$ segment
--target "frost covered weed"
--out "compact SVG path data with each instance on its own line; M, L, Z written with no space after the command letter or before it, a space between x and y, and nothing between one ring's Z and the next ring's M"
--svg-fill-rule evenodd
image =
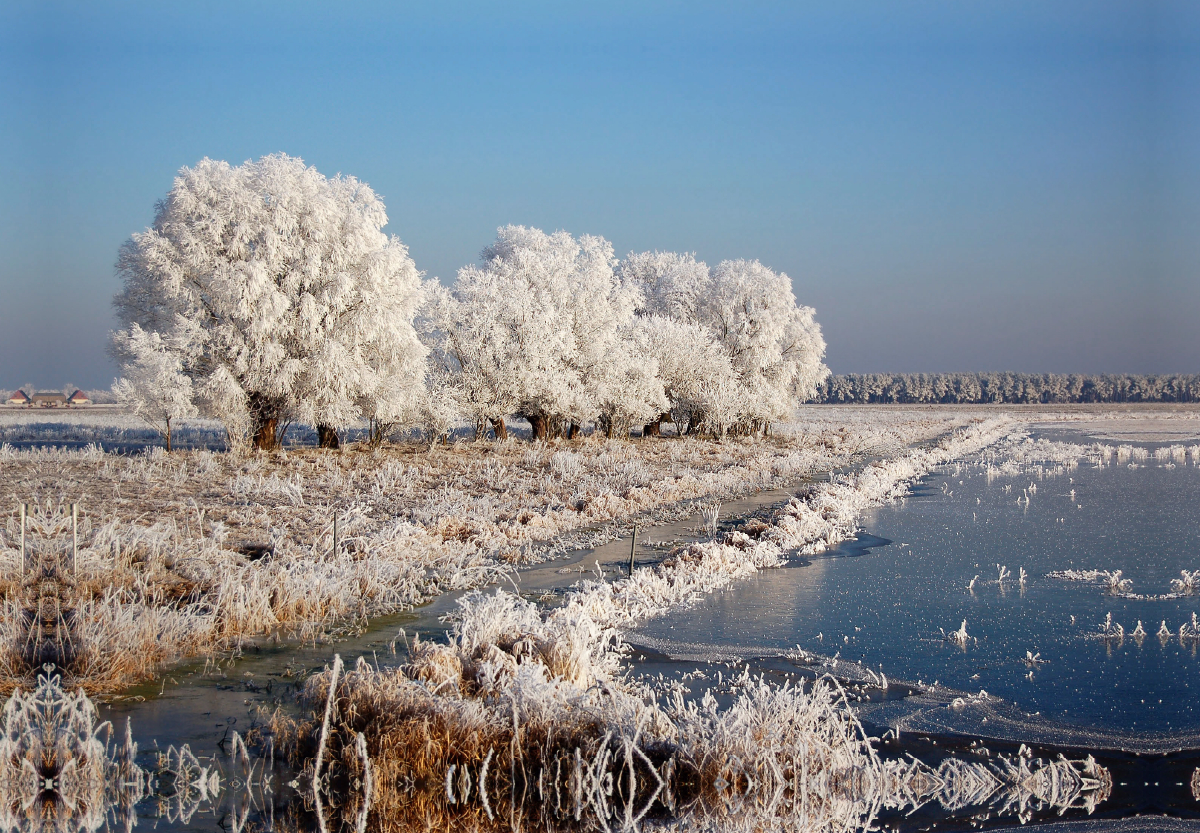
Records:
M1196 595L1200 587L1200 570L1189 571L1187 570L1181 570L1181 579L1176 579L1171 581L1171 588L1172 592L1182 595Z
M744 676L733 685L736 696L729 708L721 709L709 691L698 701L676 697L669 712L675 722L681 770L697 783L696 812L706 827L724 830L793 829L833 831L866 829L885 801L883 769L871 743L856 720L839 687L831 681L818 681L808 687L771 685L761 679Z
M0 448L0 460L19 476L6 480L6 498L13 509L0 536L0 584L4 594L0 687L30 684L40 662L26 662L10 648L20 641L22 615L39 591L20 571L16 505L31 504L30 546L64 569L71 545L65 510L70 501L81 506L77 571L59 589L58 609L71 612L75 658L63 671L90 690L110 689L146 677L163 664L197 653L235 649L246 639L279 633L315 637L337 624L403 609L448 589L468 587L494 579L505 564L535 556L561 535L687 502L714 501L792 482L806 474L838 467L871 450L930 439L973 418L963 410L894 412L878 422L851 409L806 410L807 425L781 426L776 437L712 442L688 438L612 441L599 438L547 443L465 443L425 450L416 446L355 447L337 454L312 450L242 457L203 450L165 454L160 448L130 457L103 453L97 445L78 450ZM680 577L645 577L632 605L653 608L714 586L717 575L745 574L747 557L734 546ZM678 554L677 564L692 565L698 557ZM771 557L750 556L750 563L771 563Z

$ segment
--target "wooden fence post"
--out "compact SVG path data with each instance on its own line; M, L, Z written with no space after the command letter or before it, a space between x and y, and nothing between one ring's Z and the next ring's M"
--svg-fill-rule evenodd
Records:
M20 507L20 575L23 576L25 572L26 562L26 528L27 504L21 502Z
M633 525L633 534L631 542L631 546L629 566L629 575L632 576L634 570L635 564L636 539L638 531L637 523Z
M70 504L72 523L72 575L78 575L78 564L77 560L78 554L78 503Z

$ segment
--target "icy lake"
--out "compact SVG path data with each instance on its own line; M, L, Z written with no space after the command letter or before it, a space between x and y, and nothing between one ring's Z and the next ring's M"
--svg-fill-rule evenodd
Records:
M1200 467L1153 455L1156 445L1144 443L1103 461L1083 459L1073 466L1039 463L1006 474L977 463L952 464L923 479L907 498L873 510L862 521L863 534L835 549L738 582L698 604L646 624L629 638L676 656L703 657L710 646L748 658L798 649L860 663L889 677L973 692L983 690L1044 721L1098 730L1105 736L1194 736L1200 728L1195 698L1200 686L1200 659L1188 626L1200 608L1200 595L1172 596L1172 580L1200 566ZM1107 580L1070 581L1048 575L1067 570L1123 571L1124 594L1114 595ZM964 647L945 639L965 621L968 638ZM1035 437L1084 441L1079 434L1036 432ZM1110 638L1100 637L1100 627L1111 612ZM1140 620L1145 636L1133 635Z

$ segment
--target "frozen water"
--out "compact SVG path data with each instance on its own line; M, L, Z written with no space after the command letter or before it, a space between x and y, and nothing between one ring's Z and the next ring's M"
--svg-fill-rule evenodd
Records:
M1131 465L1110 456L1102 468L1085 459L1078 467L1045 464L990 478L981 465L946 466L924 479L910 498L869 512L860 539L785 569L762 571L721 591L691 609L675 611L642 627L637 634L660 646L687 641L737 647L744 652L774 653L795 648L861 663L889 677L988 693L1054 722L1129 734L1194 733L1200 726L1195 698L1200 689L1200 664L1194 639L1179 632L1200 609L1200 596L1174 594L1171 581L1200 566L1200 470L1193 461L1173 466L1155 458L1152 447L1144 461ZM1121 572L1120 578L1068 581L1046 576L1065 570ZM1111 612L1110 639L1099 638L1100 627ZM965 622L965 637L948 638ZM1171 636L1159 635L1164 620Z

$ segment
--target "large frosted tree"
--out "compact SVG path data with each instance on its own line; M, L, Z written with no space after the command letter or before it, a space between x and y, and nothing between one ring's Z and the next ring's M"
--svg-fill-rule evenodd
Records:
M612 246L603 238L560 231L550 234L520 225L499 228L496 241L483 252L481 265L461 268L453 289L442 299L438 319L441 340L435 350L460 377L465 401L481 428L487 419L503 434L503 416L513 412L529 420L535 439L562 432L569 436L586 422L599 421L608 433L616 433L629 422L649 418L665 401L652 369L630 359L634 345L632 327L638 295L615 276Z
M736 422L745 427L765 427L770 421L789 418L797 405L816 395L816 387L830 373L824 363L825 343L811 307L798 305L788 275L773 271L756 260L727 260L712 269L707 293L699 309L700 322L709 327L727 351L742 390L743 411Z
M730 429L752 430L764 428L770 421L789 417L797 404L815 395L817 386L829 373L823 362L825 345L812 308L797 304L789 278L754 261L730 259L711 269L692 255L667 252L631 253L619 266L620 279L640 292L639 315L671 322L652 325L647 350L659 363L677 425L681 418L691 426L720 434ZM720 363L712 359L714 340L724 357ZM645 429L655 434L665 414ZM682 345L691 342L693 348L682 357L678 355Z
M115 336L117 342L135 325L160 335L178 351L181 371L193 381L202 410L225 421L233 439L246 438L263 449L276 446L281 419L296 418L318 426L324 445L336 442L335 429L363 417L386 421L407 410L423 388L425 351L411 323L421 296L421 279L403 243L381 231L387 220L383 203L367 185L350 176L326 177L297 158L276 154L235 166L208 159L180 171L148 230L133 236L121 249L117 267L125 286L114 302L124 329Z

